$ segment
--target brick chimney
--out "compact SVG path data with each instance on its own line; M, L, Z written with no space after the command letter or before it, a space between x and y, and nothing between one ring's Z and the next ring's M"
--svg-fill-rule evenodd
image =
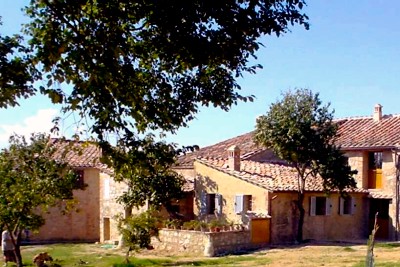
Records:
M374 122L378 122L381 121L382 117L382 106L380 104L376 104L374 107L374 109L373 118Z
M227 151L228 151L228 168L231 170L240 171L240 150L238 146L234 145L230 147L229 147Z

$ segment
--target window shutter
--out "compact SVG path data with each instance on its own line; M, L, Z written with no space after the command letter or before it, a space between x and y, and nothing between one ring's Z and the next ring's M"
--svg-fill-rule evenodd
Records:
M310 216L316 216L316 197L311 197L310 200Z
M216 194L215 199L215 208L218 215L221 215L222 213L222 195L220 194Z
M200 201L200 213L201 215L205 215L207 211L207 193L203 192L201 192Z
M351 197L351 208L350 213L351 215L355 214L356 203L355 202L355 198Z
M339 197L339 214L342 215L344 214L344 204L345 200L341 197Z
M332 207L330 198L327 197L326 200L326 215L331 215L331 213Z
M238 214L242 212L243 210L243 195L236 195L235 198L235 213Z

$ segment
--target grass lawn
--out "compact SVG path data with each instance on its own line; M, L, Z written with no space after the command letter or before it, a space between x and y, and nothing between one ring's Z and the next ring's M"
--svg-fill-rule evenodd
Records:
M365 266L366 249L366 245L336 244L308 244L300 246L277 246L244 255L234 255L214 258L198 257L191 255L175 255L164 253L157 251L145 251L131 258L132 265L124 265L124 251L104 247L94 244L57 244L55 245L26 246L22 247L22 254L25 266L33 266L32 259L35 254L46 251L55 259L53 266L72 267L80 266L93 267L117 267L140 266L226 266L241 266L245 267L260 266L282 266L286 267L311 266L345 266L360 267ZM381 266L400 267L400 244L377 244L375 248L375 263L377 267Z

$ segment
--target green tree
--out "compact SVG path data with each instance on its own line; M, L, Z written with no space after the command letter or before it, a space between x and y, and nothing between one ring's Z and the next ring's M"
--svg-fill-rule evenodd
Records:
M12 107L18 105L17 98L26 98L35 94L35 90L32 84L35 77L35 72L27 54L29 50L21 44L22 36L16 35L11 37L9 36L2 36L0 33L0 108ZM0 16L0 27L2 24Z
M146 0L140 1L118 0L113 1L87 0L69 1L31 0L25 10L31 21L23 28L29 44L29 58L39 75L34 78L42 84L37 91L50 97L53 103L61 103L65 113L74 112L79 114L83 123L89 121L88 130L98 142L107 160L115 170L117 177L125 175L131 188L130 194L122 197L129 204L143 202L144 196L149 196L154 204L163 198L175 196L177 185L182 183L177 179L165 179L174 175L160 169L161 164L170 164L174 157L162 142L150 141L151 137L148 133L154 131L173 133L193 119L200 106L214 105L226 111L240 100L248 101L253 98L239 94L240 87L236 80L245 73L254 73L262 66L250 63L261 45L258 40L263 35L280 35L287 32L291 26L298 25L308 28L308 18L303 12L304 0L280 0L274 1L256 0L198 1L167 0L158 1ZM108 139L109 134L118 136L117 149L113 149ZM20 95L15 91L10 91L16 103ZM150 169L140 170L137 166ZM173 193L165 193L171 188ZM165 195L157 196L161 191ZM166 190L157 190L162 187Z
M293 165L297 172L298 186L298 195L297 206L299 213L297 239L300 243L303 239L303 228L305 212L304 205L305 184L308 177L313 176L320 176L323 180L323 184L324 188L327 192L331 190L336 189L343 193L343 189L355 187L356 185L353 175L357 172L350 169L346 158L335 143L337 136L337 125L333 120L333 112L329 112L329 104L323 106L318 94L313 94L310 90L304 89L298 89L293 92L291 91L284 94L282 100L272 104L266 115L261 116L257 119L254 139L256 143L271 149L277 156Z
M158 225L161 221L157 211L152 210L148 210L148 211L138 214L133 215L127 218L119 218L118 223L118 228L123 237L123 240L127 247L126 262L129 263L129 257L131 252L134 251L135 252L145 248L150 248L151 244L151 237L158 237Z
M0 189L1 193L0 200L0 222L12 234L18 266L22 266L22 258L20 250L22 230L27 229L34 231L39 229L45 222L43 215L48 208L54 206L59 206L64 211L68 211L72 206L75 201L73 199L73 189L77 189L77 176L71 168L63 161L58 152L56 157L56 149L49 137L43 134L35 134L31 136L29 143L23 136L15 135L11 137L9 147L4 149L0 153Z
M143 206L147 203L152 208L157 209L163 206L171 213L170 205L171 199L179 199L182 195L182 188L185 180L171 168L175 162L176 150L174 146L161 142L155 142L152 137L148 136L139 142L134 142L137 148L135 151L125 150L125 144L121 147L112 147L112 151L108 152L110 163L113 167L115 171L115 175L114 179L119 182L123 182L128 185L128 190L123 193L117 200L126 206L126 217L130 216L132 208L139 208Z
M89 117L93 122L91 131L100 141L105 140L108 133L121 133L121 140L129 140L148 130L174 131L194 118L200 105L213 105L227 111L236 101L252 99L239 94L236 79L247 72L254 74L259 65L250 65L249 61L260 47L259 36L273 34L280 35L288 31L289 26L298 24L308 28L307 16L301 12L304 4L302 0L272 1L256 0L235 1L184 1L180 0L166 1L145 0L141 1L120 0L116 1L83 0L79 1L67 1L31 0L26 12L31 19L25 28L33 54L33 60L43 77L45 86L40 87L41 92L50 96L54 103L63 103L65 112L76 111L83 117ZM72 88L62 89L63 82L72 83Z
M130 147L135 146L136 150L126 149L126 142L113 147L109 147L110 151L105 151L107 156L103 160L108 160L108 165L113 166L115 173L114 180L118 182L122 182L126 184L128 188L116 200L124 206L125 214L120 222L120 226L127 222L126 229L131 229L133 225L129 225L132 221L136 221L136 215L132 215L132 208L140 208L146 205L153 210L159 210L163 205L166 209L172 218L177 215L171 210L171 200L182 198L182 188L184 184L184 179L170 168L175 164L175 158L177 151L175 147L161 142L155 142L151 136L148 136L139 141L134 141L134 144L129 144ZM122 236L119 246L122 247L126 245L131 248L135 240L142 240L141 238L134 236L138 239L127 238L131 241L127 244L123 243L128 239L122 237L126 232L121 232ZM150 232L134 229L140 232L142 236ZM146 240L150 240L150 236L146 236ZM145 214L138 219L147 217Z

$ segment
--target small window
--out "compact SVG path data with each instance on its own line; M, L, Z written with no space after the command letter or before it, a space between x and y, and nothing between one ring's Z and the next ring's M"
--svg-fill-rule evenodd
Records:
M325 215L326 213L326 198L324 197L316 197L316 215Z
M354 198L348 196L344 198L342 197L339 198L339 214L342 215L350 215L354 214L354 209L355 205L354 202Z
M207 214L214 214L215 210L215 204L216 194L207 194Z
M252 195L244 195L244 202L243 207L244 205L244 211L251 211L252 209Z
M331 208L330 199L326 197L311 197L310 200L310 216L330 215L331 213Z
M368 161L369 165L369 169L381 169L382 167L383 157L382 152L369 152L368 157L369 155Z
M236 195L235 198L235 213L238 214L244 212L251 211L252 209L252 195Z
M75 170L75 172L78 176L78 178L77 178L75 186L78 188L83 188L85 184L84 183L84 170Z
M213 214L218 215L222 214L222 195L215 193L207 193L203 192L202 194L201 201L201 205L200 210L201 214L206 214L210 215Z

